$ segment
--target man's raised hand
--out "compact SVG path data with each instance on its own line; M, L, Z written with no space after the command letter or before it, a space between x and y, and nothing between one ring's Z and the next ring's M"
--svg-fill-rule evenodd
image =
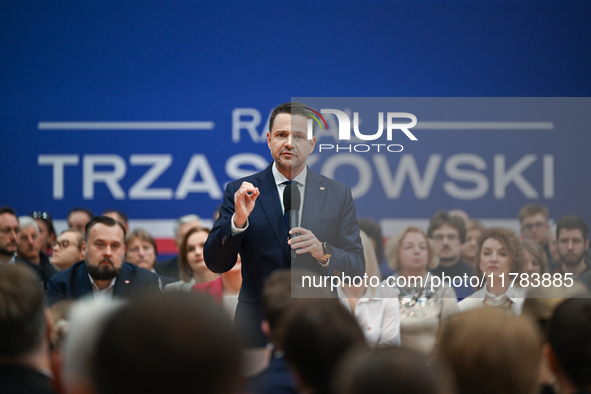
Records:
M243 182L238 190L234 194L235 209L234 220L234 225L238 228L244 228L246 224L247 219L254 208L256 199L257 199L260 193L259 189L250 183L248 182Z

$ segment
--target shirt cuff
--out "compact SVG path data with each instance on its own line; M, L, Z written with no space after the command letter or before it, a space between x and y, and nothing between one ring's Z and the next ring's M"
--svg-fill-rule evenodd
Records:
M321 267L326 268L328 268L330 262L330 258L324 263L319 263L321 262L317 260Z
M234 223L234 218L235 214L233 214L231 218L231 234L234 235L239 234L243 232L247 229L249 224L248 219L247 219L245 227L240 229L237 228Z

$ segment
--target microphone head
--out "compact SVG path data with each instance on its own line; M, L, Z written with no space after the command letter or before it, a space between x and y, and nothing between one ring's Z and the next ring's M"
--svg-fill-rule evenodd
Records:
M285 188L283 194L283 199L284 211L286 212L290 210L294 210L299 211L301 203L301 196L297 185L288 184Z

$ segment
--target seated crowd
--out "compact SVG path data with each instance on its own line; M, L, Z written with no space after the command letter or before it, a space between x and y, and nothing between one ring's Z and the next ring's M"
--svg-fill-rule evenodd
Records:
M57 235L50 215L42 211L19 217L10 207L0 207L0 392L88 394L127 393L370 393L393 392L434 393L591 393L591 266L587 223L577 216L565 215L551 228L547 208L532 202L519 211L520 235L507 228L485 226L462 211L437 211L425 229L411 225L385 241L379 224L371 219L359 220L367 277L376 279L357 284L342 283L336 288L306 288L294 278L310 274L299 270L278 270L266 279L261 301L263 317L262 328L270 343L266 348L246 349L240 331L232 325L242 283L240 258L232 269L220 275L207 269L202 251L210 231L196 214L178 218L173 230L179 256L159 263L156 239L145 229L131 228L124 212L110 210L97 217L86 208L73 208L68 215L68 228Z

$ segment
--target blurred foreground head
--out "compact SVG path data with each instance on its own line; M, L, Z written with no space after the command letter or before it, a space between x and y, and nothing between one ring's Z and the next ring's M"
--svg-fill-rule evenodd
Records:
M449 394L454 392L449 380L439 368L427 365L427 360L413 350L397 347L386 347L373 350L361 349L349 353L344 360L333 377L333 392L343 394L373 394L396 393L432 394Z
M166 293L142 298L121 308L111 316L97 342L93 374L97 394L158 393L191 393L222 394L236 392L240 360L240 345L226 312L206 296L193 293Z
M483 394L523 394L536 392L541 359L542 340L537 326L534 321L523 316L514 316L496 308L481 308L453 316L444 328L440 341L440 354L442 361L454 373L458 394L478 393Z

